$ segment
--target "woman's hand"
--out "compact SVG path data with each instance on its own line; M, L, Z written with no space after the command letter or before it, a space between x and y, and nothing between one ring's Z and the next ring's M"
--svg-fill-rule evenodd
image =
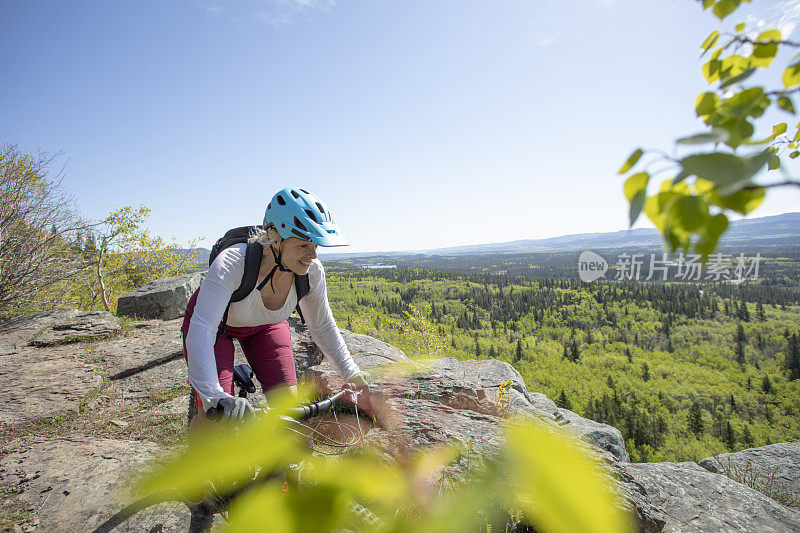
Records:
M368 409L370 404L369 401L369 387L370 377L369 373L360 370L349 378L348 383L354 392L348 395L348 400L359 405L360 406ZM360 400L356 396L363 396Z
M255 410L247 398L233 397L227 397L219 400L217 406L217 410L221 412L221 420L225 422L241 422L245 417L249 417L255 415Z

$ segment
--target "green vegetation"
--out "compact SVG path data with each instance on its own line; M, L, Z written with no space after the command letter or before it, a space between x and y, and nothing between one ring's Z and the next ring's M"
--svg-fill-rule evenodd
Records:
M643 211L661 232L665 243L672 249L693 249L706 258L713 252L720 237L728 227L727 213L749 214L761 204L768 188L800 186L797 180L785 179L766 184L756 184L753 180L762 169L780 170L785 160L800 157L800 125L790 128L785 121L770 125L770 131L755 132L766 112L772 108L792 117L796 115L793 99L800 88L800 59L795 55L776 70L769 70L780 49L800 49L800 43L786 40L777 29L763 28L756 20L737 24L733 33L712 31L700 46L703 58L702 73L711 89L697 96L693 106L696 114L709 128L705 131L679 138L672 156L659 151L634 150L620 169L619 174L630 173L624 184L624 194L630 205L630 223L631 227ZM704 9L710 9L720 21L729 16L746 0L698 0ZM679 148L693 148L705 145L704 151L678 154ZM672 176L650 186L656 175L668 171ZM772 87L760 85L755 80L767 79ZM658 191L648 196L648 185Z
M22 153L15 145L0 146L0 320L22 315L68 307L86 310L103 309L114 312L119 296L150 281L191 271L195 265L197 252L185 252L175 243L168 244L162 238L150 235L144 227L150 210L143 206L136 209L126 206L115 211L99 222L83 220L70 199L59 187L59 175L51 176L48 170L54 160L44 155L34 156Z
M515 366L531 391L540 391L583 416L619 427L634 461L671 461L698 460L722 452L800 439L800 340L798 292L778 286L714 284L607 282L584 283L570 280L537 280L408 268L375 270L353 269L332 264L328 266L328 293L339 326L382 339L404 350L409 356L501 359Z

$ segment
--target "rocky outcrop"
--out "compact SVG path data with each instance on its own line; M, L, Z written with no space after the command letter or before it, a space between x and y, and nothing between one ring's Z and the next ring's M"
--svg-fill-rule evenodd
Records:
M800 526L800 512L781 505L763 494L723 476L710 473L694 463L611 463L617 474L617 486L630 503L638 519L641 531L690 532L746 531L771 532L796 532Z
M26 525L44 530L90 530L119 508L125 499L128 467L144 464L159 447L141 439L146 427L168 420L177 425L168 428L185 428L186 396L186 371L180 334L181 319L138 321L123 336L108 338L117 329L107 315L65 310L12 320L0 325L0 377L7 386L0 407L0 430L10 436L19 423L87 411L73 418L96 417L102 421L84 428L112 425L127 438L97 438L92 431L71 429L71 437L43 438L35 433L0 444L0 483L17 495L34 517ZM514 367L499 360L458 361L451 358L410 361L400 350L371 337L340 330L356 362L373 376L373 409L380 410L380 425L368 431L366 441L377 445L392 457L402 456L422 448L455 441L462 443L466 453L444 473L451 480L466 479L482 459L498 453L502 445L499 429L505 416L514 413L538 418L554 430L570 431L591 443L608 466L625 505L637 516L641 531L717 531L722 530L795 531L800 529L800 514L741 483L689 463L631 464L619 431L560 408L545 395L529 391ZM325 391L337 389L341 382L297 319L290 319L297 372L315 379ZM782 464L781 479L796 489L799 443L772 446L719 456L733 464L752 464L767 470ZM109 395L111 404L95 404L90 400L99 388ZM77 338L89 331L103 332L89 338ZM237 362L245 361L237 346ZM185 512L175 520L186 520ZM708 460L702 464L712 471Z
M620 461L630 461L621 434L616 428L585 419L570 411L559 408L543 394L529 394L519 373L510 364L497 360L476 360L461 362L451 358L424 361L414 360L418 367L415 372L405 376L400 380L392 378L376 380L371 388L375 394L388 398L401 398L432 401L447 407L497 417L508 414L508 410L522 414L530 414L544 420L562 425L601 449L607 451ZM321 383L324 389L332 391L340 386L340 380L330 365L325 363L309 369L308 374ZM353 357L361 367L368 370L382 365L357 354ZM402 415L409 419L424 417L427 413L415 412ZM408 404L395 402L396 405L408 407ZM424 409L430 409L430 405L424 404Z
M160 279L147 284L128 293L119 298L117 310L118 315L142 319L155 319L170 320L183 316L187 304L191 296L199 286L203 276L202 272Z
M722 454L704 459L699 462L700 466L713 473L729 475L738 481L746 479L756 484L769 487L777 491L794 494L796 498L800 499L800 442L793 442L768 445L763 447L743 450L738 452Z

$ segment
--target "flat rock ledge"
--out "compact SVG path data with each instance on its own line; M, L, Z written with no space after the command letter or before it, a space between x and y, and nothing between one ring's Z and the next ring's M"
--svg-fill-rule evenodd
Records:
M0 476L4 484L21 499L37 510L38 531L91 531L129 502L129 489L133 472L157 456L158 448L155 443L86 437L80 438L41 439L9 445L10 451L0 462Z
M654 532L704 532L743 531L781 533L797 532L800 528L800 512L780 504L756 490L725 477L708 472L695 463L613 463L617 476L617 486L630 504L639 522L639 531Z
M59 319L31 340L30 345L42 347L85 341L95 341L112 338L120 334L122 329L116 318L110 313L106 311L79 312L73 316Z

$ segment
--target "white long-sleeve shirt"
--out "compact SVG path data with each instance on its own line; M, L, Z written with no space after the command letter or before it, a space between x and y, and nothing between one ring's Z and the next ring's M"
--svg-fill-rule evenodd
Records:
M196 303L186 337L189 381L200 397L205 411L216 405L218 400L228 396L219 384L214 349L218 328L232 294L240 286L244 273L246 244L242 243L224 249L215 259L201 284ZM300 307L312 338L345 379L350 379L359 369L353 360L337 327L328 303L324 270L318 259L313 259L308 272L311 291L300 300ZM269 311L264 305L259 291L255 289L241 301L231 303L226 324L235 327L250 327L281 322L291 315L297 303L296 290L292 287L282 309Z

